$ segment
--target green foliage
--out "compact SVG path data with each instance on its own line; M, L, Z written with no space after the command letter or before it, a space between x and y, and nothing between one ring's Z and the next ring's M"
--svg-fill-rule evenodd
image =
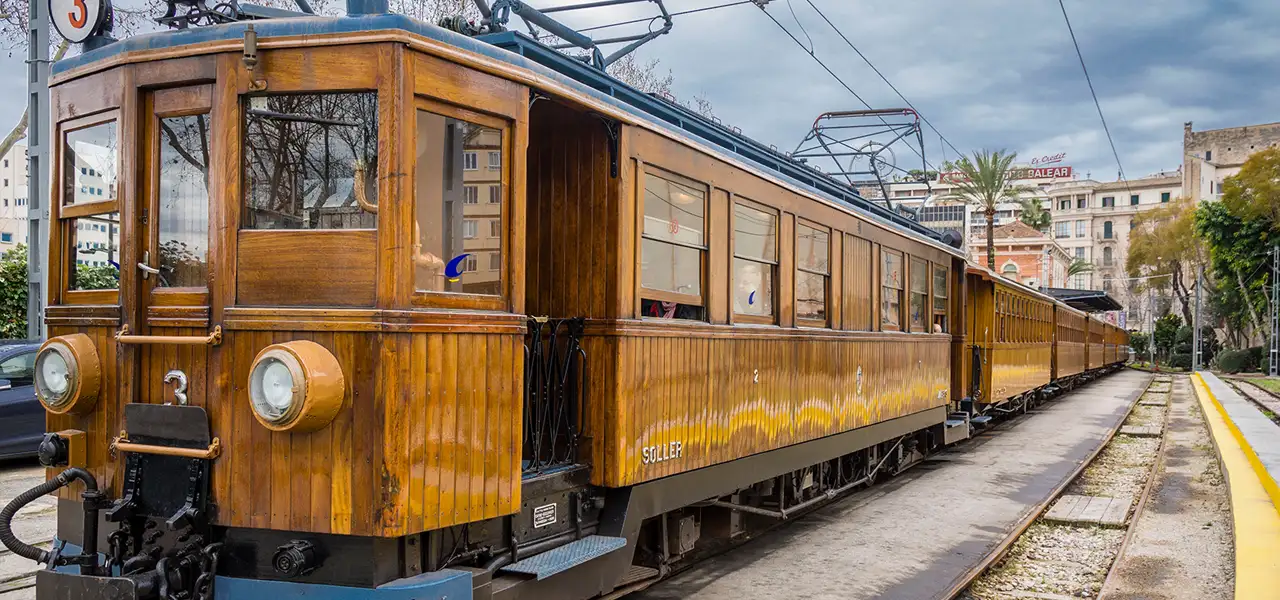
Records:
M1148 334L1139 332L1130 333L1129 346L1134 352L1136 357L1141 358L1147 358L1150 350L1149 346L1150 338Z
M1253 371L1257 370L1258 363L1254 354L1249 350L1229 350L1220 353L1215 361L1218 369L1227 373L1236 373Z
M963 201L979 208L987 221L987 267L995 271L994 245L990 236L997 205L1006 202L1019 202L1021 192L1031 193L1039 190L1013 184L1016 169L1012 165L1017 156L1016 152L982 150L973 152L972 157L962 156L953 166L961 174L952 185L952 192L942 199Z
M1067 266L1066 277L1069 279L1075 275L1089 273L1094 270L1094 265L1090 262L1081 258L1076 258Z
M1156 320L1155 325L1154 338L1156 351L1158 355L1167 357L1172 353L1177 339L1178 330L1182 327L1182 319L1174 314L1168 314Z
M107 265L98 266L79 264L76 268L75 283L77 289L87 290L104 289L119 289L119 273L115 266Z
M0 339L27 339L27 309L28 289L27 266L27 250L26 245L20 244L0 255Z
M1024 198L1019 201L1021 206L1020 220L1025 224L1039 231L1043 232L1047 231L1053 221L1050 212L1044 209L1039 198Z
M1191 354L1185 353L1175 353L1169 358L1168 365L1176 369L1190 370L1192 365L1192 358Z
M1222 201L1232 213L1244 217L1269 222L1274 226L1280 223L1280 148L1273 147L1251 154L1238 173L1224 181Z
M1231 331L1245 331L1252 327L1254 331L1265 332L1268 310L1267 292L1270 269L1270 250L1275 241L1272 222L1250 211L1241 210L1241 201L1202 203L1196 213L1196 231L1207 247L1209 256L1208 272L1213 286L1210 303L1217 315L1223 319Z

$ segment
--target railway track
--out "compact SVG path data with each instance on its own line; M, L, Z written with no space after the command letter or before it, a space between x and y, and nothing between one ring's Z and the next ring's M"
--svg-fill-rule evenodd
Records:
M1031 598L1047 600L1097 596L1100 590L1106 589L1131 542L1139 519L1150 497L1165 455L1173 386L1173 378L1156 376L1129 407L1125 416L1109 433L1106 441L1073 471L1054 492L1029 512L991 553L938 597L946 599L979 600L990 598ZM1124 498L1118 524L1114 507L1105 505L1110 515L1101 514L1082 504L1081 497L1090 498L1089 503L1100 502L1104 496L1075 496L1067 492L1097 487L1087 480L1086 473L1094 475L1093 479L1107 479L1106 469L1124 468L1112 460L1102 460L1110 452L1123 455L1116 445L1149 436L1153 431L1148 414L1142 424L1134 424L1135 418L1152 408L1159 408L1158 441L1148 464L1141 471L1138 495ZM1068 594L1037 589L1056 583L1052 576L1074 571L1092 573L1089 589L1075 590ZM1081 547L1081 536L1056 535L1054 528L1095 528L1078 532L1097 541L1097 548ZM1050 558L1044 549L1065 542L1077 552L1070 559ZM1031 576L1017 576L1018 572L1041 572ZM1149 404L1154 398L1162 398L1163 405ZM1117 545L1118 525L1124 528ZM1089 472L1096 465L1101 472ZM1016 571L1011 576L1001 570ZM1104 577L1097 578L1099 568ZM1044 572L1052 574L1046 580Z

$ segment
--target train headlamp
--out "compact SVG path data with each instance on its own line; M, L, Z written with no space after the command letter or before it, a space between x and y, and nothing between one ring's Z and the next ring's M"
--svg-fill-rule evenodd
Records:
M315 431L329 425L341 407L345 392L345 380L339 363L332 353L318 343L301 340L267 346L255 358L249 377L249 396L254 415L262 425L274 431L305 432Z
M91 411L97 400L101 378L101 367L96 347L91 338L83 334L73 334L53 338L44 343L39 351L35 362L34 385L37 397L48 411L55 414L83 414Z

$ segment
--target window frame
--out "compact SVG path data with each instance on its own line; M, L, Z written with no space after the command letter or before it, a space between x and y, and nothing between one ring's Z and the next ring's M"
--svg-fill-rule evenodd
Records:
M925 317L932 314L931 298L932 272L929 266L930 262L923 258L915 256L910 256L907 264L908 268L907 286L908 316L908 325L910 333L930 333L932 320ZM912 282L918 264L926 275L923 281L924 289L923 294L924 298L922 303L919 329L911 320L911 312L910 304L914 295L921 295L912 288Z
M934 334L933 327L939 315L943 316L944 324L942 334L950 333L951 324L949 316L950 280L950 270L940 263L930 263L929 295L930 319L928 327L928 333ZM942 295L937 294L936 280L940 273L943 279ZM938 299L944 300L943 308L940 312L936 305Z
M711 186L698 180L687 177L653 164L643 163L636 176L636 243L636 314L643 318L665 321L707 322L710 317L710 309L707 297L709 282L710 246L710 206ZM703 194L703 246L699 246L647 237L644 232L646 179L650 175L688 187L701 190ZM647 239L651 241L699 251L699 294L695 295L644 287L642 271L643 242ZM666 319L645 316L641 307L644 300L671 302L702 308L704 319Z
M881 246L878 269L880 275L876 284L879 289L879 305L876 310L879 321L879 331L889 331L904 332L910 330L903 328L906 297L905 289L907 285L906 278L902 277L899 282L900 288L891 288L885 285L885 277L886 255L896 256L900 262L900 270L904 272L907 266L905 252ZM886 289L893 289L898 295L897 325L885 323L884 300L884 294Z
M733 290L736 283L736 271L733 263L739 259L763 265L770 265L772 281L772 308L771 315L767 316L746 314L733 310L733 302L730 300L730 310L733 323L773 325L778 323L780 298L779 294L781 231L782 220L781 211L772 207L756 202L745 197L733 195L730 210L732 221L729 228L731 249L729 259L730 289ZM742 255L737 252L737 208L739 204L751 209L772 214L775 220L775 229L773 253L774 257L772 261Z
M212 181L214 167L212 163L216 155L212 147L215 128L213 120L212 84L187 87L158 90L151 95L152 110L147 114L153 134L145 142L148 146L151 165L146 165L150 170L147 186L148 209L154 217L146 226L146 243L138 246L150 252L157 264L159 260L160 192L159 182L161 177L159 159L161 146L159 122L163 119L190 116L206 115L208 119L211 164L207 166ZM149 278L145 284L150 290L149 306L204 306L209 304L209 276L214 275L215 263L213 252L213 186L207 192L209 228L206 232L206 264L207 276L204 286L159 287L154 278Z
M811 275L819 275L823 277L823 306L824 314L823 318L802 317L799 313L798 289L799 277L793 277L793 309L796 325L801 327L828 328L832 318L831 297L832 229L797 216L793 234L793 260L796 273L805 273ZM799 259L800 237L800 229L803 226L819 232L825 232L827 236L826 272L822 272L802 267Z
M80 218L121 212L120 192L125 134L121 111L117 108L82 117L67 119L56 124L54 139L55 158L53 163L55 171L52 188L56 198L51 197L52 219L59 238L55 245L51 239L50 249L57 252L56 260L58 265L54 271L59 279L57 286L60 304L75 305L121 305L120 289L88 290L69 290L71 265L75 262L74 235L70 234L73 221ZM118 145L116 156L117 187L117 198L76 204L65 204L64 191L64 171L66 136L70 133L111 122L116 122ZM123 259L124 227L125 215L120 214L121 259Z
M410 306L416 308L434 308L506 311L512 299L510 259L512 230L512 168L504 166L501 173L499 197L501 229L498 252L500 256L499 283L500 294L493 295L418 289L415 279L413 258L406 253L398 269L406 273ZM423 95L418 92L409 108L413 123L408 129L415 144L417 139L417 111L422 111L499 130L501 134L501 149L504 165L510 165L517 121L515 119L482 112ZM403 219L406 223L401 234L406 241L403 247L410 249L414 246L413 232L416 221L416 197L411 188L407 211ZM418 171L417 152L408 152L407 161L412 163L409 169L412 175L409 186L416 185Z

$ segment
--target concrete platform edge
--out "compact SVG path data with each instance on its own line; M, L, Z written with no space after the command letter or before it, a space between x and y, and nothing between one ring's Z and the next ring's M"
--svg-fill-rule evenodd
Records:
M1195 373L1192 380L1226 479L1231 503L1236 562L1235 567L1235 596L1237 600L1280 599L1280 494L1280 490L1244 436L1230 419L1226 410L1213 394L1201 373Z

